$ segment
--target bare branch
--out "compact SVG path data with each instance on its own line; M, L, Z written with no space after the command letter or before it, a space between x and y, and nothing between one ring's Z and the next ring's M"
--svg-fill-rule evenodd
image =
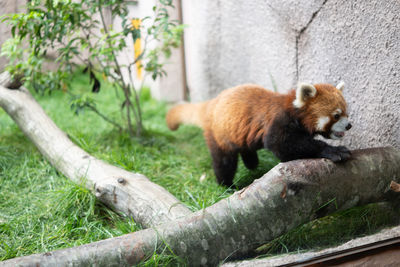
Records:
M386 198L393 176L400 180L400 151L387 147L353 151L353 158L347 162L336 164L326 159L298 160L279 164L261 178L255 181L249 186L205 209L183 218L168 222L153 228L114 238L93 243L78 247L13 259L4 262L6 266L33 266L38 263L42 266L88 265L107 266L133 266L153 255L154 251L161 252L167 246L174 254L186 259L193 266L217 266L220 262L244 256L253 250L301 224L336 211L380 201Z

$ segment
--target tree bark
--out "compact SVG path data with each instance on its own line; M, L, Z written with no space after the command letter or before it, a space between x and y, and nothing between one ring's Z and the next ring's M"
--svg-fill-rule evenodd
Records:
M175 254L188 260L189 264L195 266L203 265L214 266L225 260L241 257L259 246L268 242L299 225L321 216L358 205L381 201L393 197L390 187L391 181L400 182L400 151L387 147L353 151L352 159L344 163L336 164L327 159L299 160L279 164L261 178L256 180L249 186L207 208L180 219L162 224L152 229L148 229L134 233L77 247L13 259L3 262L5 266L72 266L130 266L136 264L150 256L156 251L161 252L167 245Z
M135 221L146 228L159 223L182 217L191 213L188 208L162 187L150 181L145 176L118 168L95 158L70 141L66 134L58 128L26 89L22 88L12 90L1 86L3 84L10 85L10 78L7 73L3 73L0 78L0 106L9 114L28 138L32 141L48 161L59 171L78 184L84 183L88 189L92 190L100 200L117 211L133 217Z

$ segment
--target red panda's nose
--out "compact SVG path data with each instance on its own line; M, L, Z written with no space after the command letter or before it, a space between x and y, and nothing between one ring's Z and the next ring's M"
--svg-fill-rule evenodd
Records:
M349 122L348 125L344 128L347 130L351 129L352 127L352 126Z

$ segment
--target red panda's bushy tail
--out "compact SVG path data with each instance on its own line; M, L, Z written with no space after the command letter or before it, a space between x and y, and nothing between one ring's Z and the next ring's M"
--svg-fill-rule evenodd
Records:
M166 118L167 126L172 130L177 130L181 124L190 124L198 126L202 128L204 119L205 113L204 113L207 101L200 103L190 103L180 104L173 107L167 112Z

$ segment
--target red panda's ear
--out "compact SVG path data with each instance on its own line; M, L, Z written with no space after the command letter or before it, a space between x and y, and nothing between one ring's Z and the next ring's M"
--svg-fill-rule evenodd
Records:
M336 87L338 90L343 91L345 83L343 82L345 81L340 81L338 85Z
M300 108L304 106L308 99L309 100L311 98L315 97L315 96L317 92L316 88L311 84L305 83L299 83L296 90L296 99L293 101L293 105L298 108Z

